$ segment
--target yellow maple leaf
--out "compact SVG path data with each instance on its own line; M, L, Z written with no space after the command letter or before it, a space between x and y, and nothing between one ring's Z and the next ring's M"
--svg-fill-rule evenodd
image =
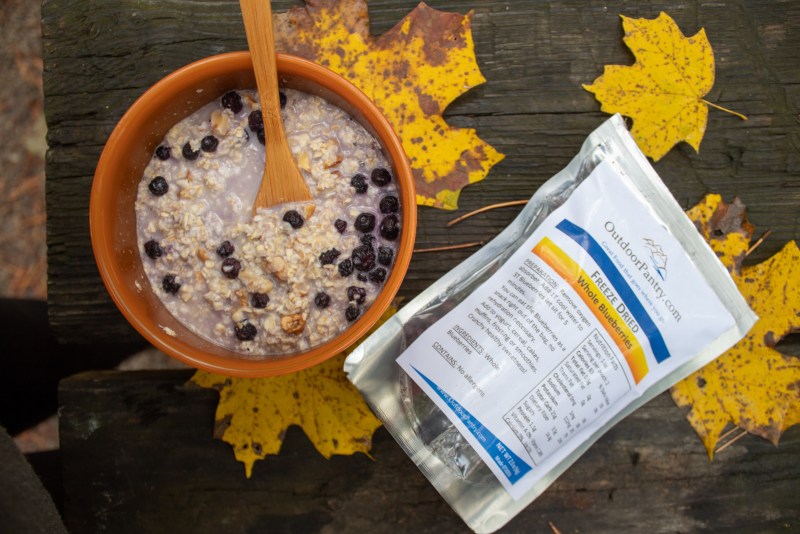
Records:
M422 3L393 28L378 38L370 36L367 4L365 0L320 0L275 16L276 46L278 50L302 56L324 65L348 79L368 95L382 111L400 137L414 173L418 204L456 210L459 193L464 186L482 180L494 164L504 156L479 138L474 129L450 127L441 116L448 105L469 89L486 81L477 65L471 31L471 12L465 16L435 10Z
M776 444L785 429L800 422L800 358L779 353L774 347L786 335L800 328L800 250L793 240L773 257L753 267L741 267L754 231L745 219L744 206L737 202L730 204L723 203L719 195L708 195L702 202L687 212L731 273L740 291L759 318L746 337L713 362L674 386L671 391L673 399L679 406L691 408L686 416L701 438L711 459L724 428L731 423L749 432L763 437Z
M236 459L244 464L247 478L251 477L253 465L268 454L278 454L287 428L294 424L301 427L319 452L326 458L336 455L348 455L360 452L367 454L371 448L371 436L382 424L372 413L358 392L347 379L342 369L346 352L313 367L288 375L265 378L238 378L221 376L204 371L197 371L190 381L198 386L219 390L220 398L215 417L214 436L232 445ZM369 335L397 311L393 304L365 336Z
M677 142L685 141L698 151L705 132L709 105L737 115L742 119L746 117L706 101L703 97L711 90L715 79L715 68L713 51L703 28L695 36L685 37L671 17L662 12L657 19L635 19L621 16L625 33L624 41L637 60L631 66L607 65L603 74L590 85L583 85L584 89L593 93L602 104L601 110L611 114L620 113L633 119L632 134L643 153L658 162Z

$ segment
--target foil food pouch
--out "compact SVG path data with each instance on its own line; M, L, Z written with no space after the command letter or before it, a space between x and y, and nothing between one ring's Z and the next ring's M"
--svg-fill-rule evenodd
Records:
M451 506L475 532L494 532L527 506L614 424L667 388L714 359L746 334L756 319L725 270L636 145L618 114L590 134L575 158L535 193L516 220L492 241L415 298L356 349L346 360L345 371L393 436Z

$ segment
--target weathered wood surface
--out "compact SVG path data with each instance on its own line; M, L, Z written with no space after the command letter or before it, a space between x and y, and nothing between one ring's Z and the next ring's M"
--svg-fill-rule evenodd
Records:
M124 111L147 87L177 67L208 55L247 47L237 3L229 1L45 0L43 7L44 74L45 105L48 125L47 194L50 318L61 342L134 340L137 336L111 302L99 278L91 250L88 227L88 207L92 175L105 140ZM489 203L528 197L574 155L586 134L606 118L593 96L580 87L602 73L604 64L631 64L633 55L623 46L619 15L654 18L663 7L661 2L639 2L568 0L559 2L430 0L429 5L445 10L474 11L473 30L479 64L488 82L457 100L445 114L453 125L476 127L479 135L507 155L484 182L468 187L461 196L460 213ZM750 217L760 231L773 230L772 236L752 257L754 262L768 257L790 239L797 239L800 198L800 3L793 1L726 1L707 3L694 0L669 6L669 12L688 35L705 26L716 55L716 82L707 99L750 116L747 122L712 109L699 155L685 144L672 151L655 166L680 203L688 208L709 192L719 192L728 200L738 194L749 207ZM421 208L418 247L490 239L511 221L518 210L510 207L447 229L444 223L458 213ZM416 255L400 294L411 298L472 252L468 251ZM382 33L400 20L416 3L410 0L370 0L372 33ZM274 1L274 9L278 12L301 2Z
M217 392L184 385L192 374L182 371L165 372L98 372L79 375L62 382L60 413L66 524L73 534L102 532L121 533L356 532L467 532L466 527L383 428L376 432L371 460L363 455L323 459L297 427L289 429L281 454L258 462L249 481L228 445L211 437ZM602 438L542 496L500 531L507 533L550 532L549 521L562 532L647 532L651 534L683 532L764 532L797 531L800 525L797 488L800 483L800 427L789 430L778 449L762 439L747 435L709 461L702 446L668 396L662 395L623 421Z

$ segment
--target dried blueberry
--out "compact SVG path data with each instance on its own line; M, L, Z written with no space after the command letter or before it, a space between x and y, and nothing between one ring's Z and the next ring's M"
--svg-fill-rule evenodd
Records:
M376 185L383 187L390 183L392 179L391 173L386 169L381 167L377 167L372 171L371 176L372 182Z
M241 96L235 91L231 91L224 94L221 99L221 104L223 108L230 109L233 113L237 113L242 110L243 106Z
M218 139L212 135L208 135L201 140L201 149L205 152L215 152L218 146Z
M361 281L362 282L367 282L368 279L366 274L362 273L358 273L357 276L357 280Z
M326 308L330 305L331 299L327 293L323 292L318 292L314 299L315 304L320 308Z
M226 240L220 244L216 251L216 252L220 257L225 258L229 257L235 251L235 247L230 241Z
M393 215L389 215L383 219L380 225L380 230L381 236L388 240L395 240L398 236L400 232L400 223L396 215L392 214Z
M301 214L295 210L290 210L285 213L283 217L283 221L289 223L293 229L298 229L302 227L304 223L304 220Z
M251 341L256 337L257 331L256 327L252 324L245 320L237 323L234 330L236 338L241 341Z
M379 208L382 213L386 214L391 213L395 213L399 211L399 201L397 197L393 195L389 195L381 199L379 204Z
M165 161L169 159L171 155L171 147L163 145L156 148L155 154L159 160Z
M347 259L342 261L337 265L340 276L345 277L349 276L353 271L354 268L351 259Z
M394 252L390 247L384 246L379 246L378 251L377 261L381 264L387 266L391 266L393 258Z
M334 248L325 251L320 254L319 259L322 265L333 264L338 257L340 256L341 252Z
M358 173L351 178L350 184L354 189L356 194L365 194L368 188L367 179L364 174Z
M376 240L376 237L372 234L364 234L361 238L361 242L362 244L370 247L374 247L374 244Z
M360 213L356 218L354 223L354 227L359 231L365 233L371 232L374 229L376 220L375 215L368 213Z
M341 234L345 232L347 227L347 222L341 219L337 219L334 223L334 225L337 231Z
M355 302L358 304L362 304L366 298L366 289L362 287L355 286L351 286L347 288L347 295L348 301Z
M158 242L154 240L148 240L144 245L144 249L147 256L155 260L163 255L163 250Z
M375 283L382 283L385 281L387 273L386 269L382 268L383 267L379 267L369 272L369 280Z
M346 308L345 312L345 316L347 320L351 322L357 319L360 315L360 311L355 305L351 305Z
M364 245L354 248L351 258L354 267L360 271L370 271L374 266L376 257L374 249L370 246Z
M248 124L250 128L254 132L264 129L263 118L261 110L253 110L248 116Z
M168 184L163 176L155 176L150 182L148 186L149 191L155 196L162 196L167 193L169 188Z
M285 94L283 92L279 92L280 107L281 109L285 108L287 102L287 98Z
M265 145L265 133L263 129L256 131L258 141L263 145Z
M251 307L261 309L266 308L270 300L269 295L265 293L251 293L250 298Z
M172 294L176 294L182 285L176 281L176 274L168 274L163 277L162 282L162 287L165 292Z
M221 273L231 280L237 278L239 273L241 269L241 262L235 258L229 257L224 259L221 265Z
M192 148L190 142L186 142L182 148L182 154L184 158L191 161L196 160L199 156L200 152L199 150L195 151Z

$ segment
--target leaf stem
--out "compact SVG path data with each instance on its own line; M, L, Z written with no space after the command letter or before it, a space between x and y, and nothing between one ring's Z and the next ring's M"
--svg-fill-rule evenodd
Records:
M736 112L724 107L704 99L701 101L710 106L729 113L734 115L738 117L743 120L747 121L748 119L746 116L740 113Z
M494 209L511 206L527 204L528 200L518 200L499 203L486 206L465 214L448 222L446 226L450 227L472 216Z
M460 244L418 249L414 249L412 253L422 253L455 250L459 249L475 247L484 245L484 241L473 242Z

